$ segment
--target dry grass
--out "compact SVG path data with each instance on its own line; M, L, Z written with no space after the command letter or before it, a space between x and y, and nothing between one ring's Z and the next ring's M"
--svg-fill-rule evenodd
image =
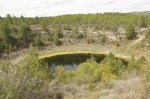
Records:
M127 60L131 57L131 53L127 51L118 49L112 47L97 45L77 45L75 46L63 46L52 48L51 49L47 48L43 51L40 51L39 54L40 54L39 58L42 58L40 59L47 57L52 57L57 55L72 54L77 54L84 53L82 54L86 53L84 54L88 53L97 54L102 54L106 55L110 53L111 51L116 57L126 59L124 60L128 59Z
M124 79L119 80L115 81L111 81L110 84L109 88L106 89L99 92L99 97L100 95L99 99L149 99L149 92L147 90L147 82L145 76L144 78L139 76L136 76L135 74L131 74Z
M101 87L100 84L97 83L95 89L96 90L89 90L89 84L84 85L84 84L79 86L73 83L64 85L59 85L59 88L58 85L55 83L57 82L51 82L50 87L53 92L55 90L56 92L59 91L63 93L64 95L64 99L150 99L150 89L149 90L147 85L149 84L145 77L136 75L137 74L133 73L128 75L123 79L110 81L109 85L104 88ZM57 85L57 89L56 87ZM150 88L150 86L149 87Z

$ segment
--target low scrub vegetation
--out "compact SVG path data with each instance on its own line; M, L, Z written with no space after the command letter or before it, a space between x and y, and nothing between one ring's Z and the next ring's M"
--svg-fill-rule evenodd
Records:
M16 64L12 64L9 62L1 62L0 65L0 98L3 99L14 99L18 98L19 99L25 98L32 99L30 98L35 99L45 97L46 97L46 87L49 81L50 81L49 74L47 68L48 68L46 64L38 59L38 57L36 53L32 51L30 51L30 52L21 62Z
M1 99L24 98L32 99L43 98L59 99L71 97L80 98L80 96L86 98L86 95L90 92L90 98L105 97L106 97L106 90L108 91L107 93L111 95L112 94L111 90L113 90L114 94L118 95L112 97L119 97L123 96L125 98L123 99L127 98L131 99L131 97L142 98L140 97L146 98L148 97L150 89L149 84L149 79L148 81L149 76L145 70L146 66L146 61L144 57L140 58L139 60L135 60L134 57L129 62L127 66L122 60L115 58L115 56L111 53L104 59L99 63L96 62L94 58L92 58L83 63L80 64L76 70L67 70L66 72L62 66L57 66L53 72L54 73L50 73L48 69L48 65L43 61L38 59L38 55L31 49L29 53L27 55L23 60L16 64L12 64L9 62L5 62L1 61L0 68L0 97ZM132 79L128 77L126 80L127 75L125 74L129 74L133 72L134 70L136 77ZM147 75L142 79L140 75L140 74ZM139 90L135 88L137 88L135 84L141 89ZM136 92L129 93L128 90L130 91L134 91ZM135 78L135 80L137 83L133 82ZM145 81L144 85L141 84ZM115 91L115 90L121 90L116 92ZM141 95L138 93L142 93ZM118 93L121 92L120 94ZM137 96L135 95L138 94Z

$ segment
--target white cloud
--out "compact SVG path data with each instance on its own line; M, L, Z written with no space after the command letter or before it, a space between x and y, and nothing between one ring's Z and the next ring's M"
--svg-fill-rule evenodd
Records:
M123 12L142 11L148 11L149 9L150 4L150 0L0 0L0 16L6 16L8 13L12 15L19 16L21 15L29 17L42 16L50 16L66 14L70 14L85 13L91 13L110 12Z

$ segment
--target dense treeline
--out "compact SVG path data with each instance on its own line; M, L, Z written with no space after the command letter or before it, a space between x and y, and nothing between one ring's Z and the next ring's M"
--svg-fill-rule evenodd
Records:
M5 53L9 54L10 52L20 50L18 49L28 48L30 44L33 44L33 46L42 46L44 45L43 41L47 42L51 42L56 45L58 45L62 44L61 40L59 39L63 38L62 30L68 30L68 31L72 30L72 35L68 36L71 38L75 38L78 39L87 38L87 43L93 43L94 41L92 37L87 37L86 35L86 27L94 27L95 30L100 30L102 29L116 31L119 27L128 28L127 26L130 26L126 34L126 38L129 39L133 38L135 35L134 31L134 27L138 27L140 28L150 26L150 16L137 15L133 14L121 13L106 13L102 14L85 14L71 15L67 15L52 17L44 17L26 18L22 16L20 17L10 16L9 14L4 18L0 17L0 53ZM46 32L45 37L41 38L41 35L44 35L38 32L40 31L36 31L36 29L40 28L45 32ZM79 33L78 28L79 28L82 27L83 33ZM104 36L101 38L103 42L104 40ZM32 27L36 26L35 27L35 28Z
M133 24L137 25L141 27L147 27L145 26L150 25L150 16L138 15L134 14L122 13L106 13L102 14L101 13L97 14L83 14L71 15L67 15L52 17L37 17L37 16L34 18L24 18L22 15L19 19L19 17L12 16L12 18L9 14L4 18L0 17L0 21L6 21L10 24L17 25L22 25L20 24L25 23L29 25L41 24L42 25L58 25L67 24L71 24L76 25L74 24L87 25L100 25L101 27L104 26L118 26L122 25Z

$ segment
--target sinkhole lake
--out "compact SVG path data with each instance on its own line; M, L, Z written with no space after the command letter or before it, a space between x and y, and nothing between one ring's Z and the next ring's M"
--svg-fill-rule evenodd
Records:
M96 61L97 62L101 62L106 56L105 54L101 54L85 53L76 53L72 54L60 54L48 57L45 57L43 58L45 62L46 61L48 63L50 71L53 71L56 66L63 66L65 70L75 70L79 64L80 64L86 61L86 60L92 58L90 57L94 57ZM125 64L126 64L126 60L125 62L122 58L121 61L122 59Z

